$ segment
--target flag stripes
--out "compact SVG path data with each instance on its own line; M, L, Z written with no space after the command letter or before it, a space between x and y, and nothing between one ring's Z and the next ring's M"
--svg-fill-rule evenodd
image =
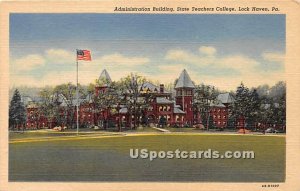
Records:
M77 50L77 60L91 61L91 52L88 50Z

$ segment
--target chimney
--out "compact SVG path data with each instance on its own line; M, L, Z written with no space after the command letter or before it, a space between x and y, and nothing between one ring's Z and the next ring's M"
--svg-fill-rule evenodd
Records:
M164 93L164 84L160 84L160 93Z

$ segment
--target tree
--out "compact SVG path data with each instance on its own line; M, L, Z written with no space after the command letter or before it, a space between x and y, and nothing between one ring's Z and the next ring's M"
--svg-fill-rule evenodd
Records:
M249 115L249 114L251 111L251 103L250 92L248 88L242 83L238 86L236 91L235 102L233 108L233 112L232 114L235 119L237 119L241 117L244 117L247 122ZM244 128L245 131L245 125L243 128Z
M241 85L237 87L235 99L234 110L236 116L246 116L247 112L248 114L249 109L248 107L250 102L249 93L249 89L247 87L246 88L242 82Z
M12 127L13 129L17 127L18 129L21 125L22 126L24 130L26 119L26 109L23 102L22 102L20 93L19 93L18 89L16 89L11 100L9 108L9 127Z
M228 128L235 128L236 120L235 116L232 115L230 111L228 118L227 127Z
M54 101L58 115L56 115L57 121L58 122L62 124L66 124L68 126L72 128L75 128L75 124L76 122L75 118L76 108L74 105L73 100L77 99L76 98L76 86L71 83L67 83L65 84L57 85L53 90L53 94L55 97ZM79 84L79 92L84 95L83 89ZM64 102L64 107L60 107L60 103Z
M96 117L97 119L97 123L99 123L103 122L103 126L105 130L108 126L108 120L110 116L111 112L112 109L119 104L119 95L117 91L117 84L114 82L110 82L109 86L105 87L102 91L93 96L93 101L95 106L95 110L97 110L97 113L101 113L101 119L98 118L100 117ZM99 81L96 82L99 86L101 82Z
M206 124L207 131L209 129L210 125L209 125L210 109L210 103L211 103L215 100L217 96L220 92L213 86L206 85L204 84L199 84L201 85L197 85L195 89L194 88L193 106L195 109L194 111L200 112L201 119L202 123L205 127Z
M282 81L277 82L274 86L272 86L269 90L268 96L276 102L278 102L282 96L284 96L286 92L286 83Z
M42 116L47 119L48 123L48 128L52 128L52 123L54 120L56 111L55 109L53 92L53 88L51 87L44 87L39 93L40 98L41 96L41 101L39 106L39 110L38 113Z
M257 93L256 89L254 89L250 92L249 93L249 102L250 100L248 107L249 113L247 115L247 122L248 126L253 127L254 127L255 123L257 123L259 118L259 111L261 103L259 97L258 93Z
M262 124L263 126L268 124L279 125L285 130L286 114L286 83L282 81L278 81L274 86L270 87L268 85L258 86L257 89L258 95L259 93L260 107L258 117L258 122Z
M146 79L145 78L136 74L131 73L131 74L126 77L121 79L119 83L119 89L120 95L122 95L123 96L122 103L123 104L127 107L130 119L130 125L131 127L132 120L131 116L133 115L133 128L136 129L137 123L137 119L139 119L139 116L142 115L143 106L145 105L146 99L146 98L140 101L138 98L141 97L140 86L141 88L146 81Z
M211 116L209 116L208 121L209 122L207 122L210 129L212 129L216 128L215 123L214 125L213 117Z
M159 120L159 127L165 127L167 123L167 119L163 116L161 116Z

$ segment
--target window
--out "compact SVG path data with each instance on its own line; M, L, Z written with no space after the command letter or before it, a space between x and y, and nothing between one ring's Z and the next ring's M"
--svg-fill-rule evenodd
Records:
M167 115L167 121L171 120L170 119L170 115Z
M181 96L182 95L182 91L180 90L178 90L177 93L177 95Z
M162 106L159 106L159 111L162 111Z

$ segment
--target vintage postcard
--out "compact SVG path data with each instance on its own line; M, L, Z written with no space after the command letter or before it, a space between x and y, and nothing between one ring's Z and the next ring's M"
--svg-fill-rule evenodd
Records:
M144 2L127 0L117 1L9 2L1 2L1 153L0 190L197 190L299 190L299 121L299 34L299 2L295 1L239 1L154 1Z

